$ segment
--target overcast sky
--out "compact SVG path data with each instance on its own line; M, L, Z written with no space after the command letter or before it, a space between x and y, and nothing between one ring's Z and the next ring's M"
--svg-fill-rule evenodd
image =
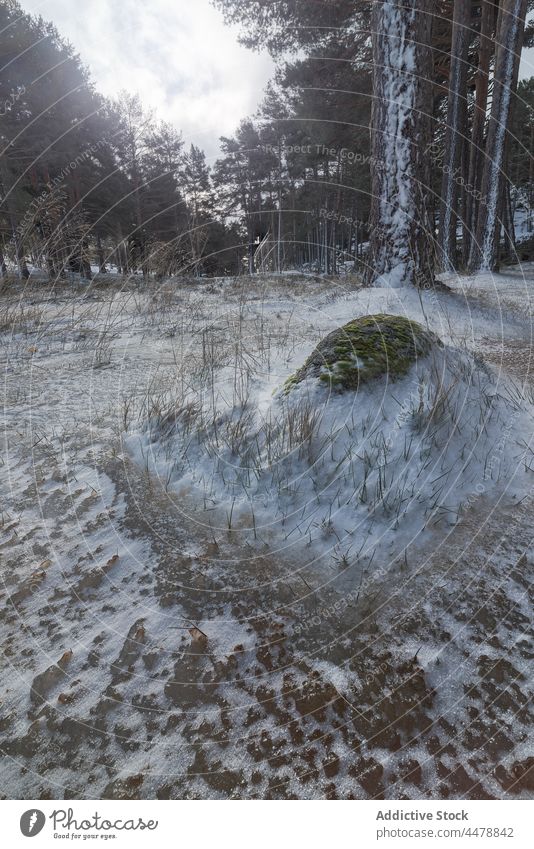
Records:
M254 112L261 99L263 90L275 70L268 54L249 51L237 44L237 31L224 25L221 13L213 8L208 0L77 0L22 0L23 7L54 22L61 34L70 40L91 72L98 89L105 95L114 96L123 88L140 95L145 105L156 109L158 116L182 130L186 143L193 142L204 148L209 158L217 156L219 136L232 133L241 119ZM534 50L524 51L521 69L521 77L534 75Z
M268 54L249 51L237 44L237 31L224 25L222 14L211 6L208 0L67 0L21 0L21 5L28 11L53 21L60 33L70 41L90 69L98 90L108 96L115 96L121 88L140 95L144 104L155 109L159 117L181 129L187 143L192 141L205 149L209 157L218 154L218 136L232 133L241 119L254 112L261 99L263 89L275 70Z

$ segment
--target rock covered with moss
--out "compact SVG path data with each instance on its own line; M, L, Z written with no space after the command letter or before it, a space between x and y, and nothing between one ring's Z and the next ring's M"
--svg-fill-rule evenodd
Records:
M304 364L285 384L288 389L306 379L314 377L328 383L339 391L357 389L360 384L385 375L394 380L405 375L418 358L428 355L433 347L443 345L438 337L415 322L404 317L384 314L376 314L355 319L332 332L321 341Z

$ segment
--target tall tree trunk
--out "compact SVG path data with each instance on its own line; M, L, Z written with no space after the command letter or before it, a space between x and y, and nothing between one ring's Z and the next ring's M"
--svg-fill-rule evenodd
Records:
M460 197L460 189L464 160L463 154L467 120L467 85L468 51L471 34L471 3L466 0L454 0L451 56L449 82L447 120L445 135L442 186L441 193L439 242L441 267L448 272L456 268L456 238Z
M324 274L329 274L329 247L328 232L329 234L328 225L328 219L325 217L323 224L323 241L322 245L323 255L323 268Z
M2 278L6 278L7 276L7 267L5 262L3 245L0 241L0 271Z
M471 270L492 270L495 264L500 232L506 157L506 137L510 124L512 96L517 84L520 57L525 23L527 0L502 0L496 36L496 44L493 99L486 146L486 152L482 182L481 198L476 233L476 243L473 248Z
M373 69L372 148L372 200L370 224L370 249L365 281L378 285L401 286L409 284L419 285L433 280L432 233L428 216L429 168L428 146L430 139L432 108L432 50L431 45L432 13L436 11L436 3L431 0L379 0L373 4L372 17Z
M99 265L99 273L102 274L107 273L105 258L100 233L97 233L97 250Z
M119 264L119 270L121 274L125 276L129 274L128 253L127 246L124 241L121 224L117 223L117 248Z
M503 236L504 242L503 255L503 259L511 263L516 256L515 237L515 232L510 187L511 189L510 181L505 181L503 188L504 194L502 214ZM496 248L499 248L500 240Z
M492 0L483 0L481 10L481 18L480 37L478 55L478 66L475 84L475 100L471 136L469 168L466 197L466 231L464 235L463 255L464 265L471 265L473 258L473 247L475 243L476 224L478 216L480 191L482 182L483 160L483 147L487 108L490 65L494 48L493 35L497 12L497 8Z

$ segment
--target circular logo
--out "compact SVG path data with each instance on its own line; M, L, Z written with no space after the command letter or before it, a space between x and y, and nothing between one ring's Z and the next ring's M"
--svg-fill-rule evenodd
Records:
M46 821L45 813L37 809L30 809L23 813L20 819L20 829L23 835L27 837L33 837L40 833L44 826Z

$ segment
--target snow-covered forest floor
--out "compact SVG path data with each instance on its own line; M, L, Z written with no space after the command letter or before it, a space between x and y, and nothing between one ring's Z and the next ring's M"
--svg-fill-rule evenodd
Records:
M1 538L3 687L0 726L6 798L428 798L534 797L531 700L534 647L531 538L534 486L532 450L532 309L534 266L493 275L444 279L452 291L364 289L350 276L336 282L293 275L234 280L170 281L162 285L104 280L89 287L7 289L0 297L0 355L4 380ZM324 335L353 317L387 312L415 319L435 332L446 345L399 381L380 380L342 397L307 385L284 393L282 387Z

